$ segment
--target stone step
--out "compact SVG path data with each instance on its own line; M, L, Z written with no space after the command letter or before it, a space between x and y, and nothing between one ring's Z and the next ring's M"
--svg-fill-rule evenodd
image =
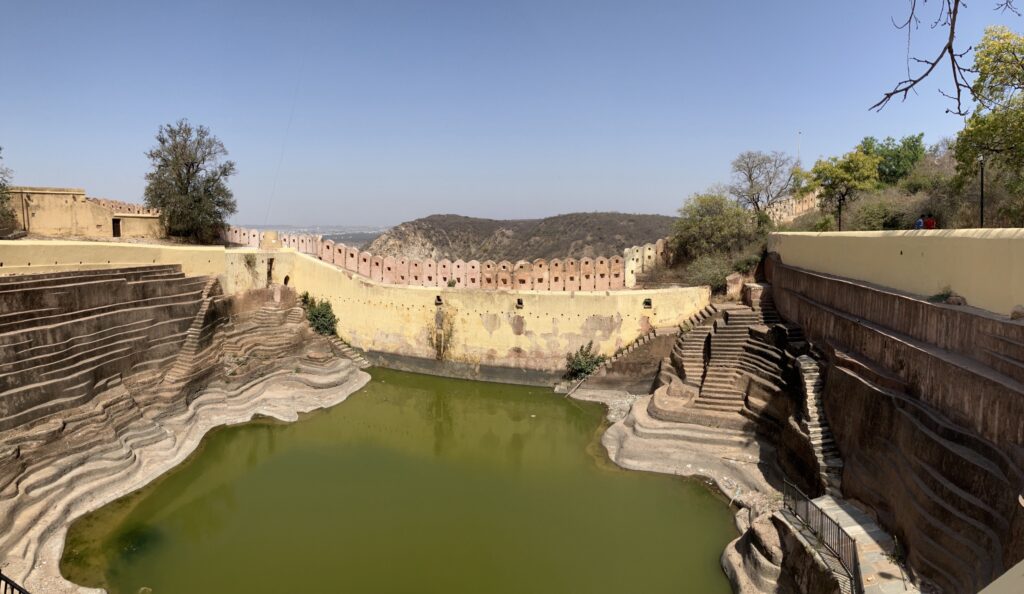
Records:
M725 404L714 401L708 401L698 398L693 405L696 408L704 410L723 412L738 412L741 410L742 406L738 404Z

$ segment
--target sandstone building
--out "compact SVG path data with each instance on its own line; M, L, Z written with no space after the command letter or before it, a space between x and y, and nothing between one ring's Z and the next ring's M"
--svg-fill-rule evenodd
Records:
M87 197L84 189L71 188L24 187L10 187L11 206L15 213L18 228L30 234L59 237L115 238L164 238L166 234L160 222L158 209L150 209L143 206L119 201Z

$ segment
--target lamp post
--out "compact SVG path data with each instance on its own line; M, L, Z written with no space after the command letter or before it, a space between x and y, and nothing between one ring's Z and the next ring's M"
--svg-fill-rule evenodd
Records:
M984 155L979 155L977 160L980 165L980 228L984 228L984 163L985 165Z

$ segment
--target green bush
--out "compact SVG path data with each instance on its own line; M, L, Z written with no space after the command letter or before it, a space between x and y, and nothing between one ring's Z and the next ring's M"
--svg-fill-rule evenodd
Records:
M862 205L855 211L853 228L860 230L889 230L909 228L911 226L904 221L904 215L894 203L886 201L876 201Z
M712 253L738 253L763 237L764 228L759 228L757 219L752 212L738 205L732 200L721 194L709 193L692 196L680 211L680 217L675 224L672 242L680 262L684 262Z
M593 343L592 341L581 347L574 353L568 353L567 358L565 378L571 380L581 379L592 373L605 361L605 356L593 353Z
M749 274L754 271L759 264L762 258L761 253L757 253L739 257L739 258L733 260L732 265L733 271L742 273L743 274Z
M336 334L337 318L334 313L331 304L326 300L317 300L309 296L310 295L305 292L299 296L305 310L307 319L314 330L318 333L323 335L332 336Z
M449 288L453 288L457 286L457 283L455 279L450 279L447 283L447 287Z
M684 275L684 279L688 284L696 286L707 285L711 287L712 292L719 293L724 292L726 288L726 277L734 271L731 260L724 254L710 254L698 257L689 264Z
M811 231L820 232L827 232L836 231L838 228L835 218L831 214L827 214L820 217L815 223Z

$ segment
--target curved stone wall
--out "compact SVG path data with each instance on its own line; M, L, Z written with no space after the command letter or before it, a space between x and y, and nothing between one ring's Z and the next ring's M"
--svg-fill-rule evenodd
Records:
M623 255L587 257L579 259L569 258L522 260L516 262L485 260L424 260L378 256L351 246L325 239L321 235L284 233L279 235L280 245L314 257L356 274L384 284L439 287L471 288L485 290L508 289L546 291L606 291L634 288L638 275L668 263L670 256L668 239L624 249ZM222 238L232 244L260 248L266 233L257 229L227 227Z
M608 356L656 328L675 328L707 305L711 293L707 287L685 287L608 291L550 290L554 272L529 262L482 262L480 277L495 290L473 290L475 261L410 261L407 285L391 285L370 275L354 275L312 255L282 253L276 258L272 273L274 282L283 283L287 276L289 286L330 302L338 318L338 335L353 346L377 352L463 363L551 371L564 369L566 354L592 341L597 351ZM392 260L382 257L383 275L404 272L397 259L390 273L384 263ZM586 278L588 271L585 259L574 283ZM455 279L457 285L449 288L446 282ZM589 283L596 283L593 272Z

